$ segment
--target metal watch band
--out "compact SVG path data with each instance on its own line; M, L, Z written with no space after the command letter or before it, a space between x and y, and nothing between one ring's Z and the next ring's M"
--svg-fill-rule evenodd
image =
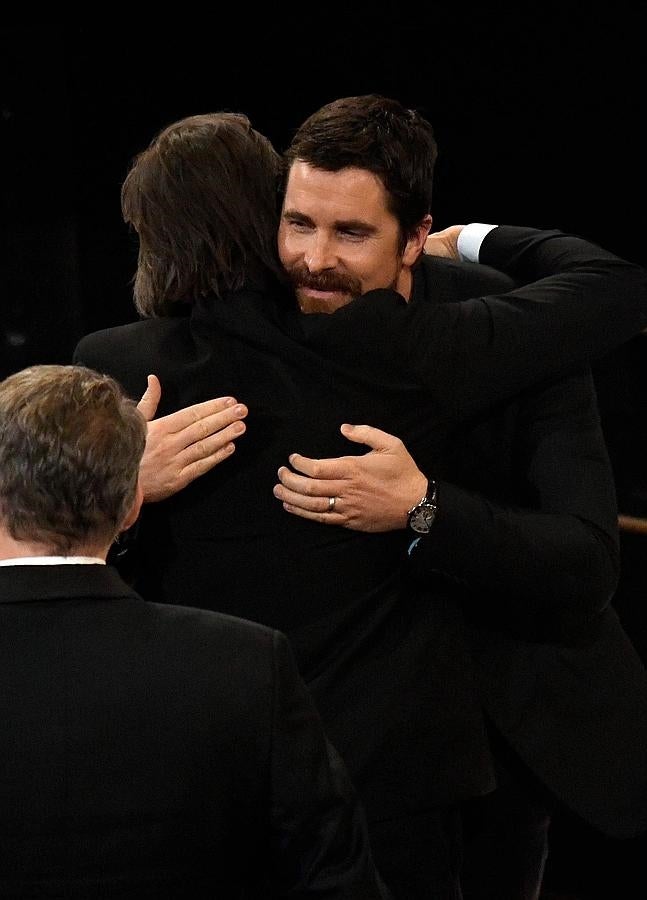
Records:
M436 502L437 494L437 487L436 482L432 480L428 480L427 494L414 506L408 511L407 526L417 534L428 534L434 522L437 508Z

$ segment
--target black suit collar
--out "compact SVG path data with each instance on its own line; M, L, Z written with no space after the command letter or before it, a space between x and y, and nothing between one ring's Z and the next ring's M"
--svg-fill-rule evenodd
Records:
M25 565L0 567L0 603L9 603L32 601L66 600L80 598L104 599L121 598L140 599L136 593L122 580L114 568L98 564L77 565L73 564L51 565Z

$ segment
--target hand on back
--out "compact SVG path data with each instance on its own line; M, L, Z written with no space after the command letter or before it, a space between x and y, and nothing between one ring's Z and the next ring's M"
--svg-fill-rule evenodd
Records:
M229 457L235 450L234 441L245 432L246 427L242 419L247 415L248 409L231 397L220 397L190 406L158 419L153 419L161 396L161 385L156 375L149 375L147 388L137 406L148 421L146 447L140 468L140 481L146 502L154 502L168 498Z
M291 469L283 465L278 471L279 483L274 486L273 495L281 500L286 511L303 518L365 532L383 532L407 527L407 511L425 495L428 482L399 438L367 425L354 426L346 424L341 426L341 431L347 439L371 448L364 455L322 459L313 459L295 453L290 456Z

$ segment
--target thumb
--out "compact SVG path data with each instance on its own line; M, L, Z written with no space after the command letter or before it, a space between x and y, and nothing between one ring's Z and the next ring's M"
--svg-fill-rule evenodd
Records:
M399 439L393 436L388 433L374 427L366 425L360 425L342 424L340 428L342 434L349 440L356 443L360 443L368 446L372 449L378 451L387 451L391 449L395 442L399 442Z
M145 391L137 405L137 407L144 416L147 421L151 421L155 415L161 396L161 383L156 375L151 374L147 376L147 387Z

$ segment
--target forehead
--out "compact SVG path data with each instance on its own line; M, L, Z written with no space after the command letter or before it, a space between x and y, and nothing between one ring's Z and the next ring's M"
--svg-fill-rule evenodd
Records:
M350 167L333 172L316 168L298 159L292 165L289 171L283 205L284 212L297 212L318 222L393 219L392 214L388 211L386 190L378 176L368 170Z

